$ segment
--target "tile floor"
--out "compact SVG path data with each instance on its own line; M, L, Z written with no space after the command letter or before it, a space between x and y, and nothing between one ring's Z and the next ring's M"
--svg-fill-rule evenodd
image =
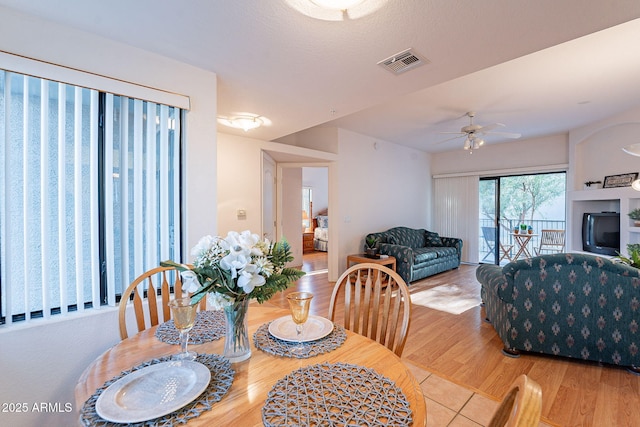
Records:
M407 361L403 360L420 384L426 400L427 414L427 426L432 427L476 427L487 426L500 402L484 396L478 393L440 377ZM548 427L556 425L540 422L539 427Z

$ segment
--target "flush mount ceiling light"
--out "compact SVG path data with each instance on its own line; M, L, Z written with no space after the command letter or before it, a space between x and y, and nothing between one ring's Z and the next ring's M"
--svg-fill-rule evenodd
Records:
M384 6L390 0L284 0L290 7L303 14L312 18L327 21L353 21L362 18L375 12Z
M219 117L218 122L222 124L233 128L242 129L246 132L252 129L257 128L265 124L264 118L260 116L250 115L236 115L238 116L226 117Z
M357 5L364 0L312 0L310 1L320 7L328 9L337 10L347 10Z
M622 150L628 154L635 156L640 156L640 143L636 143L622 148Z

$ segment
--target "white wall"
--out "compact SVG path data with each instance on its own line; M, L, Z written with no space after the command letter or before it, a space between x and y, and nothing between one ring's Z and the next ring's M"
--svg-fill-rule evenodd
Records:
M282 168L278 170L281 172L281 197L279 197L282 223L280 228L282 236L278 239L286 238L292 248L292 254L295 258L290 264L294 266L302 266L303 262L302 223L302 170L298 167L293 168Z
M305 187L312 187L312 193L313 211L312 213L313 217L317 216L319 213L328 209L328 169L325 167L304 167L302 170L302 185Z
M32 17L28 17L0 7L0 50L152 87L189 96L192 108L187 117L187 143L185 147L186 165L185 187L187 224L185 247L191 248L203 234L216 233L216 125L213 119L216 115L216 75L160 56ZM119 340L116 308L101 308L91 315L73 314L59 318L52 322L34 321L27 325L0 327L0 371L2 378L0 385L0 402L25 402L31 408L34 403L72 403L72 413L14 413L0 412L0 426L69 426L77 424L77 408L74 397L74 387L83 370L92 360Z
M549 165L565 164L569 163L568 135L561 134L551 136L521 140L507 143L486 145L470 154L462 149L432 154L431 170L433 175L454 173L477 172L493 171L522 168L532 168Z
M287 153L287 159L296 158L296 165L312 166L313 156L318 161L328 161L330 223L329 280L336 280L345 267L347 254L362 252L365 235L370 232L382 231L397 225L428 228L431 224L430 211L431 190L430 154L340 129L332 132L328 130L323 135L338 138L338 155L282 144L223 134L218 134L219 164L234 161L233 153L243 153L242 170L259 169L261 149L269 151L280 165L287 162L277 161L278 153ZM260 185L257 181L254 186L241 184L243 189L229 195L219 187L219 204L218 217L221 230L233 219L234 212L229 199L247 206L254 200L260 200ZM333 146L335 142L327 141L327 146ZM258 219L255 226L261 227ZM317 147L323 145L318 141Z
M382 231L395 226L405 226L419 228L428 228L432 225L430 216L432 192L430 160L430 154L426 153L345 130L339 129L339 150L340 160L337 164L337 173L335 177L330 177L330 192L335 189L337 193L337 203L330 201L330 234L330 239L337 239L340 271L346 269L346 255L363 252L364 238L368 233Z
M622 151L622 147L640 142L640 109L634 109L601 121L571 131L569 135L571 159L570 176L568 189L579 190L583 189L584 181L603 181L605 176L634 172L640 172L640 157L629 155Z

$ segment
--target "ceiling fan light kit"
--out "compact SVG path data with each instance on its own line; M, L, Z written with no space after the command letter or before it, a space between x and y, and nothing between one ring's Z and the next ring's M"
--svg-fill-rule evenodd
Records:
M498 132L493 132L492 130L498 127L503 127L506 125L499 123L495 123L483 126L472 123L475 116L475 112L467 112L466 115L470 120L469 125L461 127L460 132L441 132L446 133L460 134L461 135L441 142L444 142L466 136L463 146L463 150L476 150L483 146L486 142L479 135L499 135L508 138L515 139L520 138L521 135L516 133Z

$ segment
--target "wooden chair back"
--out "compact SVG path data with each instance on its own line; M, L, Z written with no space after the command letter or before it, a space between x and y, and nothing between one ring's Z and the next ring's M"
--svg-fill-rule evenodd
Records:
M565 230L561 230L543 229L541 232L540 244L536 251L536 255L541 255L543 251L557 252L559 253L564 251L565 243Z
M501 404L498 409L494 414L488 426L489 427L537 427L540 421L542 404L542 392L540 386L533 380L523 374L516 379L505 396Z
M178 270L173 267L156 267L142 274L133 281L122 294L119 306L119 326L121 339L126 339L128 335L127 324L127 308L131 300L138 332L167 321L172 317L168 304L174 294L182 297L182 281ZM206 298L203 298L199 306L200 310L206 310ZM160 304L158 304L158 296L160 296Z
M405 344L410 324L411 306L411 301L408 287L399 274L387 267L374 263L361 263L348 268L339 278L335 285L331 296L329 310L329 320L336 322L338 318L338 302L342 300L344 304L342 315L342 325L347 329L376 341L387 347L400 357Z

